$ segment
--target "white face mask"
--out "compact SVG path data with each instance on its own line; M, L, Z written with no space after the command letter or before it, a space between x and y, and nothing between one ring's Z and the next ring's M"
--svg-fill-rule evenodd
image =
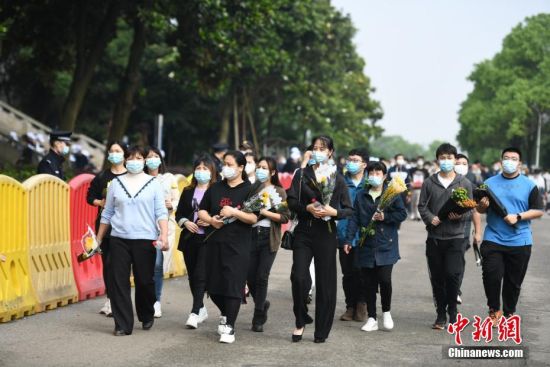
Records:
M401 166L405 165L405 163L404 159L397 159L396 162L397 165Z
M456 173L464 176L465 175L468 173L468 167L469 166L460 164L461 165L456 164L458 165L455 165L454 169Z
M235 168L227 166L224 166L222 169L222 174L226 179L230 180L236 177L237 173L237 171Z
M245 166L245 172L248 174L246 175L250 175L255 172L256 168L256 164L254 163L247 163Z

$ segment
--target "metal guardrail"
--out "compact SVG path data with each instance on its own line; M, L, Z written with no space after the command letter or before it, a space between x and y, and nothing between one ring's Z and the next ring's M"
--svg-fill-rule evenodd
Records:
M13 131L20 137L30 132L43 134L45 136L49 135L51 128L16 109L3 101L0 101L0 134L7 136ZM96 167L101 168L103 164L106 147L102 144L91 138L86 135L75 133L72 136L72 141L82 146L82 150L87 150L91 155L91 161Z

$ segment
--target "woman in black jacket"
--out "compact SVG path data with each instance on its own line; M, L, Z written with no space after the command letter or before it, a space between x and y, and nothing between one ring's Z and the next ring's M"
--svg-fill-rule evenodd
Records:
M180 198L175 216L176 222L182 229L178 245L178 250L182 251L188 274L189 285L193 296L193 305L189 316L186 323L187 328L195 329L208 318L208 314L203 302L206 285L206 256L205 235L205 228L210 225L198 218L199 207L205 193L210 186L216 182L217 178L217 173L215 164L211 158L207 155L203 155L195 160L193 167L193 177L191 185L187 186L183 191Z
M299 170L295 173L291 187L288 192L288 204L290 209L298 215L299 223L294 231L293 254L293 263L291 275L296 330L292 333L292 340L296 342L301 340L306 324L314 322L309 315L307 306L308 292L311 286L311 279L309 273L309 267L313 257L315 264L316 296L315 327L314 342L323 343L329 335L333 321L336 303L336 265L337 233L335 220L350 217L353 212L346 183L343 176L336 172L336 166L329 166L327 162L334 152L333 140L327 136L314 137L312 142L313 150L312 156L316 159L316 164ZM329 202L324 202L327 197L322 192L333 191ZM333 186L327 185L332 190L322 189L327 182L334 182Z
M123 142L115 141L108 144L108 160L112 166L97 175L92 181L88 189L87 196L87 202L88 204L99 208L95 225L95 231L98 233L101 216L107 194L107 189L111 181L116 177L127 173L125 165L125 157L127 153L127 147ZM110 236L108 232L101 244L103 267L103 277L105 285L107 297L106 302L100 311L100 313L110 317L112 313L109 296L108 277L108 257L110 248L109 243Z

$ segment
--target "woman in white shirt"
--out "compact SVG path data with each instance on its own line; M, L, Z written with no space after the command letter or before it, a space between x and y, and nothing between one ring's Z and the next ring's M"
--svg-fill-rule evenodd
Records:
M154 305L155 312L153 317L158 318L162 317L161 302L161 298L164 273L169 270L174 249L175 235L175 230L176 224L173 218L174 213L179 201L179 192L176 178L173 174L166 172L165 163L161 153L159 149L155 147L149 147L146 152L145 168L145 172L150 175L158 178L162 188L166 207L168 211L168 250L164 251L157 249L157 253L154 272L156 301Z

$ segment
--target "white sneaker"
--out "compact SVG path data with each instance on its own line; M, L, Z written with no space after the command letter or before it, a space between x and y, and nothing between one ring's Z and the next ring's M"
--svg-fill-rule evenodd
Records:
M219 342L222 343L232 344L235 340L235 337L233 328L227 325L223 325L223 329L220 338Z
M390 312L388 311L389 312L384 312L382 316L382 320L383 328L388 331L393 329L394 327L394 323Z
M207 320L208 319L208 315L206 307L202 307L199 311L198 318L198 323L201 323Z
M162 316L161 305L161 304L158 300L154 305L154 316L155 318L159 318Z
M361 328L361 330L369 332L378 330L378 322L376 319L369 317L365 325Z
M227 320L226 316L220 316L219 323L217 331L218 335L220 335L220 337L225 329L226 324Z
M192 329L196 329L198 328L199 320L200 316L194 313L191 313L188 318L186 324L187 327Z
M460 295L457 295L457 304L462 304L462 299Z
M100 314L104 314L109 317L110 316L112 316L112 311L111 306L110 299L107 299L103 307L101 308L100 313Z

